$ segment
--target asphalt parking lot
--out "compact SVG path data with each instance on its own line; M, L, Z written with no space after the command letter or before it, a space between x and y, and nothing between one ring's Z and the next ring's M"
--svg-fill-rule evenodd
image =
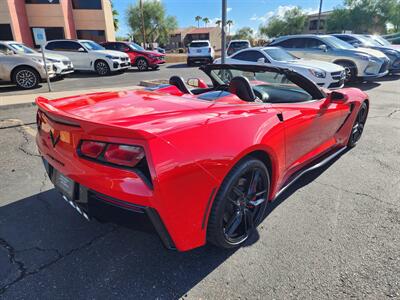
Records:
M52 187L43 167L34 142L35 128L35 107L0 110L0 299L104 299L113 297L119 299L173 299L177 298L202 299L218 298L223 299L286 299L290 298L329 299L367 298L371 299L400 298L400 77L391 76L376 82L356 85L370 94L371 108L363 137L358 145L327 166L305 176L270 205L267 216L254 237L246 246L236 251L224 251L208 246L185 253L172 252L164 248L156 235L114 225L86 221L69 206ZM194 76L192 69L177 69L175 73ZM128 73L116 77L125 80L130 80ZM80 84L79 78L74 84Z
M57 92L64 91L111 87L120 87L138 85L142 80L169 79L172 75L179 74L186 78L202 76L203 73L196 67L187 67L186 63L173 63L163 65L156 71L151 70L140 72L135 68L131 68L123 73L114 73L109 76L99 77L95 72L77 72L70 74L63 80L52 80L52 90ZM38 88L31 90L21 90L8 83L0 83L0 100L2 96L20 95L36 93L46 93L48 90L47 83L41 83Z

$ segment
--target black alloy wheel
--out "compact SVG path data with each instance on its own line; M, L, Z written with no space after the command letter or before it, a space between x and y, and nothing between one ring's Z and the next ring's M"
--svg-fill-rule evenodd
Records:
M251 157L241 161L228 175L225 179L215 199L210 215L208 227L208 240L212 243L219 247L228 249L240 246L251 236L258 224L262 221L268 201L269 188L270 182L268 170L264 163L257 159Z
M345 82L351 82L356 80L356 75L357 77L356 70L357 70L355 65L349 62L338 62L337 64L343 67L345 71Z
M107 62L103 60L97 60L95 64L95 69L98 75L103 76L109 75L110 73L110 68Z
M360 108L355 121L353 125L348 144L349 147L354 147L360 139L364 130L364 128L368 114L368 106L366 102L363 102Z
M148 67L148 63L147 60L143 58L139 58L136 63L137 67L139 71L147 71L149 66Z

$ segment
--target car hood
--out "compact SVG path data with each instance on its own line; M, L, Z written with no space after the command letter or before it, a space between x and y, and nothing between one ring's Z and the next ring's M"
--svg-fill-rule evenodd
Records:
M166 55L161 53L160 53L156 51L145 50L141 51L136 50L136 52L137 52L144 55L151 55L156 56L158 57Z
M56 54L45 52L45 56L46 58L58 60L63 61L67 60L69 61L71 60L67 57L62 55ZM32 57L42 58L42 53L35 53L31 54L26 54Z
M113 50L96 50L92 51L95 53L99 53L105 55L110 55L120 57L128 57L128 55L122 52Z
M383 52L376 50L368 48L364 48L360 47L355 49L357 50L356 51L362 54L362 53L366 53L373 56L380 58L386 58L386 56Z
M342 71L344 67L339 66L339 65L328 62L326 62L317 60L297 59L299 60L291 61L287 62L289 67L291 65L300 67L321 69L328 72L333 72Z

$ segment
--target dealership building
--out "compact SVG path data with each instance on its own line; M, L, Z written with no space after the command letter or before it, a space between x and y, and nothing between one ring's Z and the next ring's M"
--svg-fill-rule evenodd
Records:
M29 46L35 46L32 33L34 28L44 28L47 40L62 39L88 39L98 41L115 41L115 32L113 22L112 10L110 0L0 0L0 40L13 40L22 42Z

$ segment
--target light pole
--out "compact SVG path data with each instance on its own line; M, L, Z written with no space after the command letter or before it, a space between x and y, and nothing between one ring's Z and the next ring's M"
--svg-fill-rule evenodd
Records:
M321 18L322 8L323 0L320 0L319 11L317 25L317 34L319 34L320 26Z
M227 0L222 0L222 18L221 37L221 63L223 64L225 63L226 51L226 34L225 30L226 26L227 5Z

